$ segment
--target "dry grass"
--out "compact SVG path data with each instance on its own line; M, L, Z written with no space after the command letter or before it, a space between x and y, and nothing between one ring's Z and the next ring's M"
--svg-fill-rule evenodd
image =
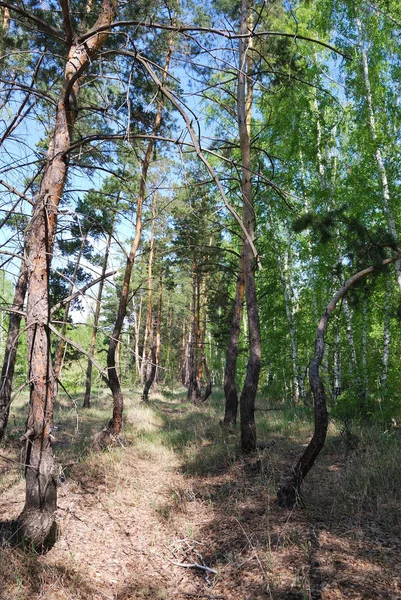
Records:
M61 396L55 416L57 442L54 448L60 465L59 509L57 517L60 531L58 542L48 554L40 558L29 550L3 548L0 559L1 600L23 599L131 600L172 598L223 597L229 600L276 600L401 598L401 559L399 506L401 501L400 438L398 431L381 432L377 427L355 431L360 443L350 452L337 426L331 424L326 448L304 485L305 510L283 511L276 508L275 493L284 471L294 461L311 434L310 411L287 409L257 413L259 437L275 444L250 458L239 453L236 435L227 435L219 426L222 410L222 396L216 393L210 405L196 408L188 404L183 393L153 395L149 405L139 404L140 394L127 392L125 428L120 442L100 455L91 451L90 436L103 427L109 418L110 397L100 390L94 408L77 415L68 398ZM26 397L14 406L9 434L1 450L0 477L0 503L4 519L16 517L23 504L24 485L21 477L19 436L25 419ZM217 576L204 570L180 567L173 563L206 565L217 571Z

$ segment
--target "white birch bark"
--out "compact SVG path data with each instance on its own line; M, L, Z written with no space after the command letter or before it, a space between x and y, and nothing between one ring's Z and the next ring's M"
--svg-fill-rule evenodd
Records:
M381 180L382 188L383 208L386 219L389 232L394 240L398 243L398 237L394 219L391 208L391 198L389 184L381 147L378 139L376 122L374 110L372 93L369 72L368 59L363 38L362 24L358 15L356 21L358 33L358 43L361 54L364 78L364 82L366 90L366 100L369 116L369 126L373 142L375 146L375 157L379 176ZM398 286L401 293L401 259L394 262L396 273Z

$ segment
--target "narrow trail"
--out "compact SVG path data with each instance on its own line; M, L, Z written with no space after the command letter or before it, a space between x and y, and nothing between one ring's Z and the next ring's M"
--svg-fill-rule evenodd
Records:
M380 598L401 600L401 545L398 538L362 523L358 527L343 520L336 521L324 497L318 500L323 510L287 511L279 510L274 501L277 482L289 456L300 449L278 437L275 445L250 459L233 452L221 439L215 411L208 415L201 409L160 396L147 407L135 402L128 411L122 444L101 454L89 452L84 444L71 462L64 453L71 435L66 421L59 436L59 461L66 466L60 473L58 522L60 533L57 543L46 555L23 558L21 551L8 550L0 567L9 585L0 589L0 600L102 600L145 600L203 598L211 600L366 600ZM0 495L3 518L14 518L21 510L24 491L23 481L10 478L10 485ZM333 468L330 462L322 462L311 476L309 485L316 488L325 477L335 484L340 470ZM178 566L197 563L213 570ZM224 454L218 453L216 440L219 434ZM98 430L95 418L89 427Z
M149 420L138 421L138 415L133 411L127 415L128 422L134 422L136 429L146 433L147 437L157 433L151 444L146 442L135 447L123 447L93 458L73 468L68 482L61 486L59 499L61 536L59 541L45 558L47 565L68 567L73 572L77 572L83 581L88 593L92 590L104 597L122 600L171 598L181 590L190 593L198 591L193 584L193 575L186 568L174 566L172 562L188 562L188 556L198 545L194 539L190 515L180 511L182 490L189 485L179 473L179 462L173 451L160 444L156 435L161 426L153 415ZM196 515L208 519L208 508L197 502ZM175 514L171 514L170 503L175 503Z

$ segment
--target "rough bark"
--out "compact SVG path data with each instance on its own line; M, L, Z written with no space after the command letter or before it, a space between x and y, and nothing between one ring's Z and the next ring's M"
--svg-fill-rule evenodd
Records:
M256 428L254 414L254 409L261 365L261 352L260 329L255 277L255 260L253 252L253 244L255 236L255 220L252 191L251 166L251 138L250 134L251 124L252 92L252 63L248 53L252 38L241 38L239 45L239 66L237 92L237 109L242 171L241 178L241 187L243 202L243 223L247 234L244 240L244 269L245 291L249 332L249 356L244 384L240 399L241 437L241 446L243 451L248 453L256 450ZM241 20L240 33L246 33L252 29L252 2L248 0L241 0Z
M243 241L242 246L239 264L236 286L236 290L228 344L226 354L226 359L224 375L225 411L223 424L228 428L236 424L238 408L238 394L236 382L236 375L240 333L243 308L245 291L245 286L243 260Z
M3 438L8 422L10 408L12 399L11 394L17 354L19 333L27 286L28 273L24 259L21 264L19 276L15 290L12 308L18 312L11 312L10 317L1 377L0 398L0 440Z
M85 44L72 44L68 52L56 114L55 123L47 154L42 180L34 204L31 221L27 231L26 248L28 276L28 296L26 313L30 392L29 416L27 421L25 462L26 468L26 496L24 509L18 519L18 525L21 537L38 549L46 548L55 541L55 516L57 497L55 464L51 444L51 435L53 408L56 391L55 379L50 354L50 335L49 278L57 216L57 208L62 196L68 169L68 155L75 118L76 99L79 89L79 79L108 36L107 26L112 22L116 14L117 0L103 0L95 28L106 26L104 31L86 39Z
M99 322L101 305L103 293L105 279L112 237L111 232L107 240L101 275L96 303L91 339L88 362L86 372L86 382L83 408L90 408L90 407L92 376L92 359L94 356Z
M326 439L328 424L328 416L326 402L326 395L322 379L320 375L320 367L323 359L325 347L325 337L329 320L338 302L345 297L348 291L358 282L375 271L375 267L371 266L351 276L334 295L320 318L315 337L315 353L309 364L309 379L314 399L314 431L312 439L299 459L286 476L278 492L278 502L281 507L291 508L296 505L299 496L302 483L323 448ZM401 256L397 255L382 262L382 267L398 260Z

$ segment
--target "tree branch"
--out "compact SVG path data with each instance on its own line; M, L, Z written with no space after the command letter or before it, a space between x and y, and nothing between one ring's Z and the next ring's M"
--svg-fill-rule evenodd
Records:
M62 9L64 23L66 35L66 41L69 47L73 42L73 36L74 38L69 8L69 4L68 0L60 0L61 9Z
M103 367L81 346L78 343L63 335L50 323L48 324L49 329L66 343L70 345L86 356L98 370L103 380L108 384L108 378L104 373L107 369L107 367Z
M65 298L61 301L52 307L51 314L54 314L55 311L64 305L70 302L76 298L85 294L87 290L101 281L117 273L119 271L110 271L92 281L76 292Z
M136 26L154 29L161 29L185 34L190 32L212 34L220 36L229 40L258 38L261 37L277 36L291 38L295 41L300 40L307 41L319 45L336 53L348 60L351 60L349 56L327 43L317 39L295 33L272 31L263 31L257 32L253 31L243 34L215 28L202 27L179 25L170 25L161 23L147 22L135 20L117 21L111 25L111 28L129 26ZM81 36L78 41L82 42L95 33L103 31L107 28L103 26Z
M7 2L0 1L0 7L8 8L10 11L14 12L27 19L35 23L40 29L62 41L66 42L64 34L60 31L54 27L50 25L45 21L31 13L19 7L14 5Z

